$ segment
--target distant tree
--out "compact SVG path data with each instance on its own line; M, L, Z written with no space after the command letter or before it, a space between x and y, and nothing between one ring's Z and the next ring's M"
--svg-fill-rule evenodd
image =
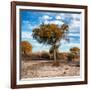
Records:
M78 54L80 54L80 49L77 47L73 47L70 49L71 53Z
M41 24L41 25L33 30L33 34L32 34L34 39L36 39L39 43L43 43L45 45L51 45L50 52L53 52L54 54L54 60L56 63L56 52L57 52L60 45L60 43L61 39L65 39L66 41L70 40L67 38L68 31L68 27L69 28L67 24L60 25L62 26L60 28L58 25L54 24Z
M70 61L75 58L79 56L80 52L80 49L77 47L72 47L71 49L70 47L70 52L68 56L69 61Z
M32 45L27 41L21 41L21 52L23 55L27 55L27 54L32 52Z

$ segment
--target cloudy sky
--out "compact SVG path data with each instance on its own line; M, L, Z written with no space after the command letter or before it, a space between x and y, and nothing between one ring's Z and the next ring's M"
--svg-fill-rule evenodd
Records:
M37 27L41 24L43 23L47 24L52 23L56 24L60 26L60 25L64 24L64 23L69 25L69 32L68 37L70 38L70 42L69 43L63 40L61 42L61 46L59 48L60 51L64 52L68 52L70 48L75 46L80 48L80 30L81 18L81 14L79 13L61 12L51 12L47 11L49 12L44 11L46 12L31 10L21 10L20 13L20 17L21 17L20 19L21 23L20 21L21 25L21 40L24 41L26 40L27 41L31 43L33 47L33 52L38 51L36 52L41 51L46 51L44 50L48 51L50 47L51 46L46 45L48 46L41 44L39 44L34 38L33 40L32 34L32 30Z

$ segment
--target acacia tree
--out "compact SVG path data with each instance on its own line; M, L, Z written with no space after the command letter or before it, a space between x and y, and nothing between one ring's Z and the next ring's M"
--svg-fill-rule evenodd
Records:
M32 45L27 41L22 41L21 44L21 52L23 55L27 55L27 54L32 52Z
M59 48L61 39L63 39L68 40L67 36L68 32L68 27L69 29L68 25L64 24L60 26L62 27L57 26L59 25L53 24L41 24L40 26L34 29L32 34L34 39L36 39L39 43L43 43L45 45L51 45L50 51L51 50L54 54L54 60L56 63L56 52L58 49Z

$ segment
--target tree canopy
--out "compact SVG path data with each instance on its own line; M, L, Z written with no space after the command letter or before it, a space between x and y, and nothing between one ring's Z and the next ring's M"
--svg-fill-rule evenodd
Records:
M64 24L60 27L58 25L54 24L41 24L39 27L34 29L33 32L33 38L34 38L40 43L53 45L53 44L58 42L59 41L63 38L65 38L65 34L67 33L64 33L68 31L68 25Z

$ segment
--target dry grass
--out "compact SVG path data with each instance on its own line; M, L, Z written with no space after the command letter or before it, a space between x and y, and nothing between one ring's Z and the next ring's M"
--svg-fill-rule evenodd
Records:
M49 77L55 77L59 76L57 77L64 76L79 76L80 74L80 67L77 66L76 63L68 62L70 63L64 62L59 62L58 61L59 65L58 67L53 66L53 61L51 60L47 61L49 60L42 60L44 61L40 60L35 61L31 60L27 61L26 60L22 60L21 63L21 78L34 78Z

